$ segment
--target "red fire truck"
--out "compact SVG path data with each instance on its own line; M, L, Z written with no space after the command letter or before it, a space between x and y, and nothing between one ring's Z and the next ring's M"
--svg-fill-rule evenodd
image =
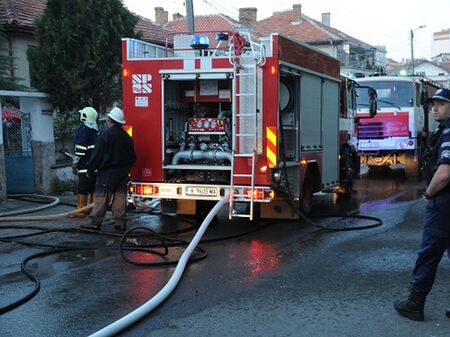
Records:
M217 201L226 194L230 194L229 217L296 218L297 214L289 207L286 198L306 212L310 211L314 192L345 187L358 173L356 155L350 143L352 124L354 110L346 102L355 103L354 82L346 78L341 78L338 60L306 44L275 34L255 42L250 34L241 32L203 32L194 34L180 34L173 36L173 44L162 47L132 39L122 39L123 83L123 106L126 116L128 130L134 140L138 159L132 171L128 195L135 200L156 198L175 201L177 213L196 214L200 203Z
M412 77L373 77L357 79L359 84L373 87L377 93L378 114L371 120L361 119L357 124L357 146L362 155L362 163L368 165L369 168L379 166L389 166L395 164L403 164L405 169L405 176L414 179L419 178L423 150L426 148L429 132L434 130L436 124L428 112L428 107L424 103L424 99L432 94L438 87L435 83L424 78ZM358 95L358 117L366 117L368 112L366 91L360 91Z

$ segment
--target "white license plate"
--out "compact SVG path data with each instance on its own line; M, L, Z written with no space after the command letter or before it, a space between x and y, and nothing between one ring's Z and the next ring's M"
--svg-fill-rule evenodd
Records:
M185 190L185 194L191 196L217 196L218 194L218 188L212 187L186 187Z

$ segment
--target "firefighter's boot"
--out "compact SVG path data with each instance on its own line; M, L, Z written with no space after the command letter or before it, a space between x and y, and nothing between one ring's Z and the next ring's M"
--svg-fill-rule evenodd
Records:
M83 207L87 206L87 195L83 194L78 194L77 197L77 206L76 204L77 209L83 208ZM68 216L71 218L85 218L86 214L85 212L79 212L77 213L75 213Z
M127 228L127 221L126 217L119 217L114 219L114 228L118 231L125 231Z
M448 318L450 318L450 307L446 309L445 313Z
M101 220L97 219L96 218L91 216L91 219L85 224L80 225L81 228L91 230L100 230L101 224Z
M419 321L424 321L424 308L425 300L427 295L425 293L419 292L413 289L412 289L409 296L407 300L396 300L394 303L394 307L397 312L402 316L412 320Z

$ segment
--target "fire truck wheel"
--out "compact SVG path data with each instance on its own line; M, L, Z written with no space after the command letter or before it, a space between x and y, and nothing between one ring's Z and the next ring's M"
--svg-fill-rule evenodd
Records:
M312 178L310 174L307 174L304 180L302 190L302 194L300 198L300 211L305 215L310 214L312 209L313 203L313 182Z

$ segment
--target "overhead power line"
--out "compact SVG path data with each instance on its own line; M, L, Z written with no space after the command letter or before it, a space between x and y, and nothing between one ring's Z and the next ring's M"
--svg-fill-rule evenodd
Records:
M239 12L238 9L232 8L236 11L234 12L230 11L229 9L219 4L213 0L201 0L205 3L216 10L217 10L217 12L221 14L225 14L235 19L238 17L238 14L235 14ZM195 7L194 10L195 12Z

